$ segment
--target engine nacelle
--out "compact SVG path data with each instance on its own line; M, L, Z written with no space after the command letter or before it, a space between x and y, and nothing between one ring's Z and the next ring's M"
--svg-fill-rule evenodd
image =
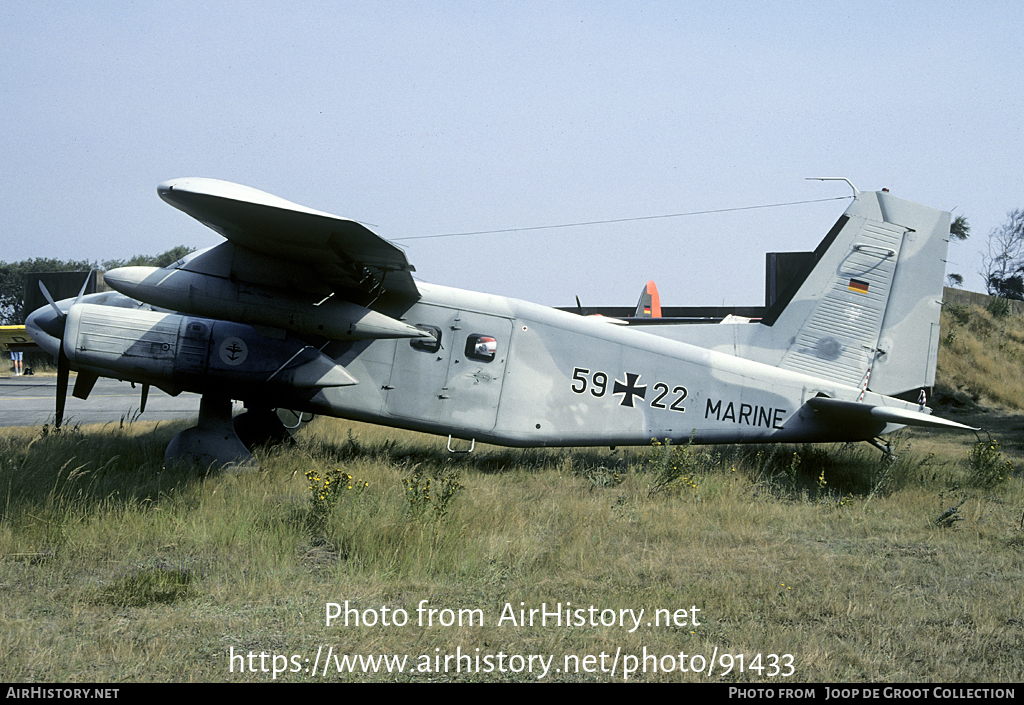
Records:
M358 382L346 370L315 348L293 338L281 340L265 337L249 325L171 313L80 303L69 308L64 335L64 350L73 367L90 370L102 375L151 384L173 394L183 391L206 393L213 389L237 399L249 399L271 389L309 389L353 385Z
M425 332L394 318L343 299L286 288L277 287L236 279L230 266L236 256L244 256L260 267L260 273L272 279L277 262L266 256L238 252L230 242L218 246L187 259L183 265L159 269L152 267L122 267L105 273L105 281L116 290L132 298L155 306L198 316L207 316L249 324L293 331L302 335L316 335L338 340L355 340L429 337Z

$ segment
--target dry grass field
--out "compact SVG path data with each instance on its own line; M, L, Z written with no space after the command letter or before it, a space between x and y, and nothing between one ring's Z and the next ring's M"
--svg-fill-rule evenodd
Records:
M673 447L526 451L479 447L470 455L448 455L442 439L322 418L301 430L296 448L262 452L260 472L212 475L161 465L163 447L179 427L139 423L122 428L4 429L0 442L0 678L6 682L266 681L443 681L892 682L1017 682L1024 671L1024 484L1020 475L1024 397L1019 371L1022 326L986 312L954 310L944 316L939 413L989 428L990 435L906 432L897 437L898 460L888 463L868 444L823 446Z

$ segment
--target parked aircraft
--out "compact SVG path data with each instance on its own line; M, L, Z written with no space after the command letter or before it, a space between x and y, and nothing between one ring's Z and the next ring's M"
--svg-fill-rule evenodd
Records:
M38 349L32 338L30 338L25 327L21 325L0 325L0 351L4 352L11 351L21 352L28 351L37 351Z
M167 458L186 456L204 464L250 461L239 435L251 443L280 437L283 431L272 410L282 408L341 417L507 446L643 445L655 438L700 443L868 441L884 447L880 436L907 425L962 429L970 427L931 416L924 397L934 380L950 214L898 199L886 192L856 192L851 205L760 315L696 317L661 307L653 283L644 288L639 304L617 320L554 309L510 298L414 281L405 253L357 222L314 210L248 187L210 179L186 178L160 184L159 197L225 237L227 241L163 268L127 267L107 272L104 280L118 292L84 295L37 309L26 323L34 340L57 357L65 389L68 369L79 371L73 394L85 398L98 375L156 386L173 395L186 390L203 395L198 425L178 435L167 449ZM243 400L248 410L231 422L231 399ZM63 392L58 390L57 421L63 414Z

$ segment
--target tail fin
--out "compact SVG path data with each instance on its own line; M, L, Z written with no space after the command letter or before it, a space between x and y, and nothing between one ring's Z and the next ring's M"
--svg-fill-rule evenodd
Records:
M638 318L661 318L662 314L659 295L654 281L648 281L642 290L640 296L634 315Z
M763 322L771 325L775 344L789 342L778 366L848 385L866 388L892 396L934 383L939 334L939 319L951 214L898 199L885 192L860 192L815 253L816 263L806 278L772 306Z

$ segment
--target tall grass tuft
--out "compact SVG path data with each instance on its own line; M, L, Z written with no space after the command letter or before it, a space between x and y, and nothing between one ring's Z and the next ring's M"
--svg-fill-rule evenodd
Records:
M159 563L155 565L138 567L119 577L101 590L101 601L117 606L126 607L142 607L154 604L170 604L187 598L192 595L194 575L189 569L172 567L163 563Z

